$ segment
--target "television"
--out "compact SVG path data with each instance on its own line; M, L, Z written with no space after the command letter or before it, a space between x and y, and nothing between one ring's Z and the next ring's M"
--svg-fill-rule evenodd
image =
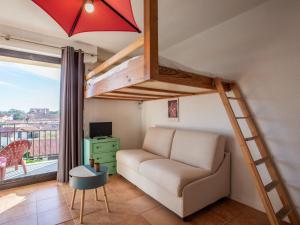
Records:
M90 123L90 131L89 129L90 134L90 138L101 137L111 137L112 135L112 122L92 122L94 123Z

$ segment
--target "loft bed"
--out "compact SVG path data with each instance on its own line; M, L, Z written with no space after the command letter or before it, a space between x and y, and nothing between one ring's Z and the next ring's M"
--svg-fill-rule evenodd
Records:
M158 44L157 3L145 0L144 23L144 36L140 37L134 42L101 64L86 75L85 98L98 98L107 99L126 100L145 101L186 96L203 94L216 93L216 87L214 83L214 79L210 77L185 71L181 66L175 65L168 66L160 60L158 56ZM144 46L144 54L128 59L128 56ZM224 82L226 91L230 90L230 83Z
M281 225L284 218L288 216L290 223L296 225L300 225L300 221L289 194L285 188L282 180L274 162L255 123L247 104L241 93L239 88L235 82L227 82L219 78L212 78L204 75L192 73L185 71L180 68L172 68L165 65L159 65L158 48L158 0L144 0L144 37L141 37L131 44L94 69L85 76L86 81L85 98L94 98L146 101L151 100L212 93L218 92L231 123L236 137L239 142L244 158L253 177L271 225ZM267 193L274 189L276 191L283 207L277 211ZM265 185L257 167L262 164L265 165L272 181L271 183ZM255 160L247 143L252 140L256 145L261 156ZM239 123L240 120L244 120L252 137L245 137ZM144 55L128 59L127 57L140 47L144 47ZM232 101L236 101L241 111L242 115L236 115L231 103ZM231 97L226 93L231 90ZM115 65L122 62L119 66Z
M167 67L164 63L158 66L158 72L154 77L152 72L148 76L145 72L145 62L144 55L140 55L131 58L125 61L111 69L103 73L99 76L95 76L88 80L86 84L86 97L94 97L106 99L131 100L143 101L179 97L212 93L216 93L212 78L201 76L181 70L179 66L174 64L172 67Z

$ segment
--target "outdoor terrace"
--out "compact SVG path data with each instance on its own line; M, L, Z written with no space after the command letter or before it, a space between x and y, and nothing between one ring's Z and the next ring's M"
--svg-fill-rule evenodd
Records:
M25 178L42 174L46 174L53 173L57 171L58 161L57 162L59 151L58 147L59 141L59 123L56 121L41 121L43 122L29 123L0 123L0 152L9 144L15 141L20 140L28 140L31 142L31 146L28 151L24 152L23 159L25 161L27 169L27 174L25 174L23 169L21 165L19 165L17 170L13 167L7 167L4 180L0 181L0 185L6 181L15 181L21 178Z

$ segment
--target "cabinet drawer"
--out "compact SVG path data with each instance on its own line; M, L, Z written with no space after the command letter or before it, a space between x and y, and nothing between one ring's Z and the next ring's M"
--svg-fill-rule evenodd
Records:
M116 161L116 156L115 152L107 152L109 153L93 154L93 159L96 161L94 162L103 163L112 162Z
M108 167L109 174L115 174L116 172L116 162L111 162L113 163L103 163L100 165L104 165Z
M118 149L118 144L114 142L107 142L105 143L97 143L93 144L93 153L110 152L119 150Z

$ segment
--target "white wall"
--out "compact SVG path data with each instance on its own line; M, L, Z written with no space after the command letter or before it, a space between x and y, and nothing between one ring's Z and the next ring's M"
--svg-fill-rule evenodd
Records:
M300 143L299 133L300 121L300 86L300 1L287 1L273 0L260 6L184 41L162 52L161 55L191 68L191 70L201 71L223 77L237 80L241 87L260 127L273 156L296 205L300 210L300 153L299 149ZM224 134L228 137L228 148L232 153L232 198L259 209L262 207L252 179L243 160L242 155L234 139L230 125L220 101L217 95L180 98L180 122L169 121L167 117L167 100L154 101L143 104L142 122L144 131L147 127L158 125L214 131Z
M121 142L121 148L125 149L128 148L136 148L141 146L141 109L140 105L136 102L128 101L106 100L94 99L85 100L84 115L84 128L85 136L89 136L89 122L112 122L113 126L113 136L120 138Z

